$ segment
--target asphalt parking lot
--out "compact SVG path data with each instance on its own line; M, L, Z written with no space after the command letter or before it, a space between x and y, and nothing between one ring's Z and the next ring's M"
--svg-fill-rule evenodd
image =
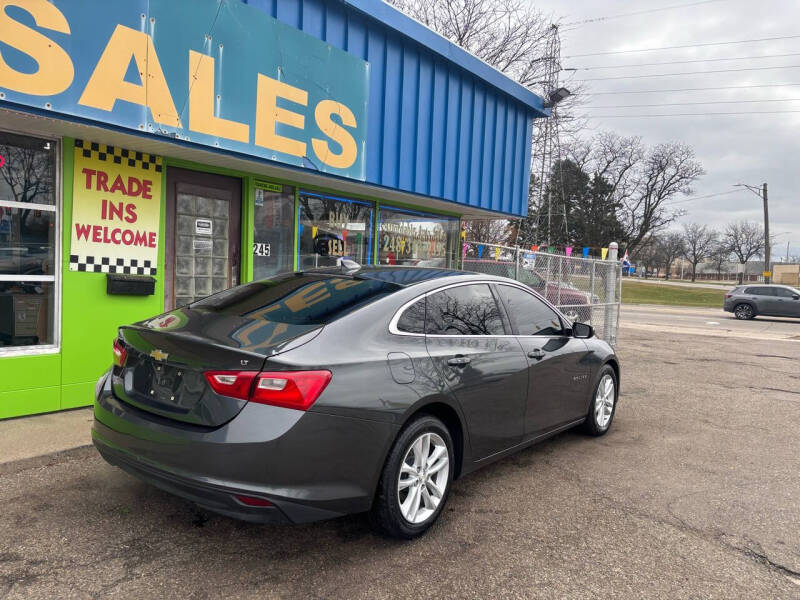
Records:
M256 526L196 511L190 504L149 487L104 463L92 448L0 465L0 598L298 597L653 598L800 598L800 369L800 342L653 331L637 328L622 328L619 348L623 363L623 394L612 432L597 440L570 431L455 483L445 517L424 538L406 543L374 536L362 515L297 527Z

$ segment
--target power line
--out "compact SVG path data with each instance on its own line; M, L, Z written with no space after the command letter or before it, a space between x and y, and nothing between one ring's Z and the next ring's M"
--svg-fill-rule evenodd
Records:
M583 118L649 118L664 117L687 116L744 115L771 114L777 114L800 113L800 110L786 110L784 111L764 111L736 112L717 112L695 113L680 113L658 114L636 114L614 115L583 115Z
M578 80L583 82L590 81L618 80L623 79L631 79L650 78L674 76L697 75L702 75L720 73L737 72L756 71L800 68L800 65L784 65L786 66L763 67L740 68L736 69L709 70L703 71L666 73L656 74L635 75L631 76L620 76L597 78L588 78Z
M790 35L788 36L782 36L741 40L732 41L714 42L681 45L649 48L588 53L565 56L562 58L570 58L621 54L636 53L666 50L713 46L731 45L779 40L794 39L800 38L800 35Z
M648 104L610 105L584 106L584 108L592 109L625 108L677 106L720 104L764 103L767 102L800 102L800 98L786 98L784 99L746 100L711 101L701 102L656 103Z
M637 63L626 65L611 65L583 67L565 67L563 71L580 71L608 69L633 68L655 66L712 62L748 60L754 60L770 58L779 58L800 56L800 53L788 53L784 54L777 54L723 58L698 59L679 61L672 61L645 63Z
M709 194L701 196L694 196L682 199L665 202L666 205L680 204L697 200L717 197L731 194L740 192L742 190L732 190L722 192Z
M616 91L608 91L594 92L582 94L582 96L634 94L659 93L681 92L702 91L709 91L739 89L762 88L800 86L800 83L779 83L777 84L753 84L729 86L707 87L684 88L670 89L642 90Z
M587 19L579 21L564 23L563 26L569 26L586 24L599 22L614 19L651 13L695 6L729 0L700 0L698 1L676 5L672 5L658 8L648 9L624 13Z

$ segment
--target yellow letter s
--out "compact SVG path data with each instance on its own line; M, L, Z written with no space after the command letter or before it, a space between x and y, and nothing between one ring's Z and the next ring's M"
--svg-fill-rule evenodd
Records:
M28 55L38 63L38 69L32 73L25 73L14 70L6 62L0 53L0 87L24 94L43 96L60 94L71 85L74 75L74 66L68 54L58 45L42 34L14 20L6 14L7 7L14 6L24 10L32 15L37 26L62 33L70 34L70 27L65 17L55 6L46 0L0 0L0 40L18 50Z

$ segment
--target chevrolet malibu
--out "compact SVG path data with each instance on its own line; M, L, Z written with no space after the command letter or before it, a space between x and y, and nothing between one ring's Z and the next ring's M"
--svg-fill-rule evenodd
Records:
M610 345L594 336L591 326L569 321L535 291L510 279L456 271L402 267L367 267L359 269L297 272L239 286L152 319L121 328L113 346L113 366L97 383L93 440L102 457L130 474L214 512L248 521L301 523L368 511L376 528L389 535L409 539L425 532L441 514L454 479L566 429L581 425L589 435L604 435L612 424L619 392L619 363Z

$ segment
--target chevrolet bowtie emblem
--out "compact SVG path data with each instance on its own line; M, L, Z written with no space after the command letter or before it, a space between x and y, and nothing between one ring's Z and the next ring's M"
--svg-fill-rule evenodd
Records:
M150 352L150 356L157 361L163 361L167 359L170 354L166 353L159 349L155 349Z

